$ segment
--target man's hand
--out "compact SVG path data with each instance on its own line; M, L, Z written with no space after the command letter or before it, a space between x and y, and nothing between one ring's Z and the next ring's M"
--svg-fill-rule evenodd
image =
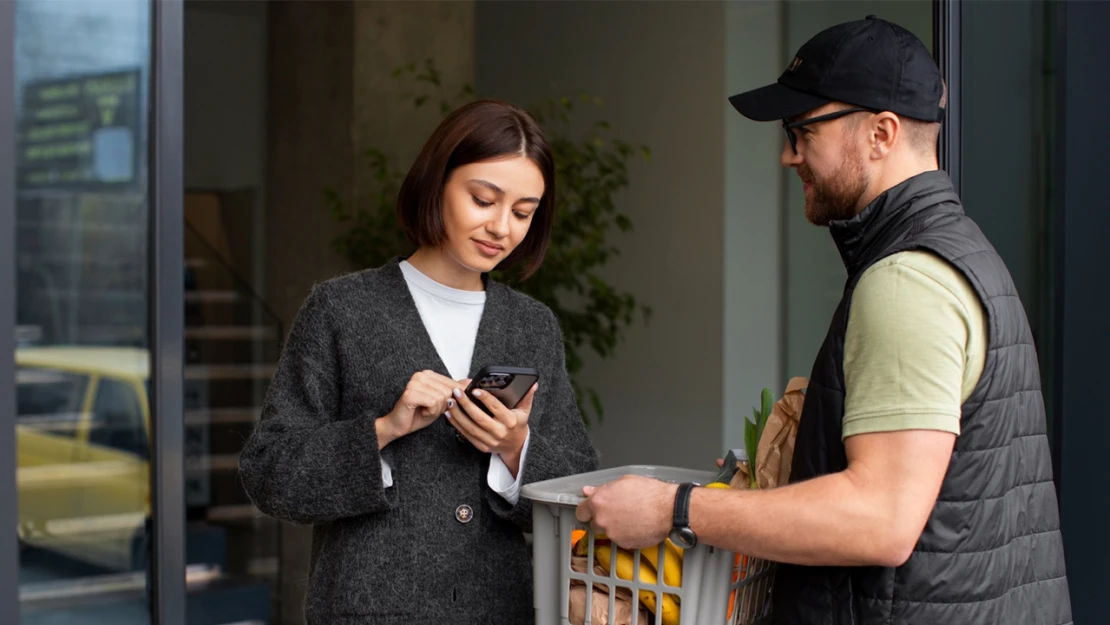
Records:
M594 532L603 532L619 546L627 549L646 548L663 542L672 527L673 509L677 485L637 476L626 476L599 487L584 487L583 492L587 498L577 506L576 517L580 522L589 523Z

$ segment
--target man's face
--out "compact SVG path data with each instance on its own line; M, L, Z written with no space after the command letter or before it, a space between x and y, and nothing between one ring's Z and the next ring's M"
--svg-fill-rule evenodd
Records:
M834 119L821 121L791 129L795 136L796 155L789 141L785 141L781 159L783 166L795 168L804 185L806 219L815 225L826 226L833 221L849 219L855 216L861 208L861 199L869 188L871 178L865 166L864 153L866 147L863 140L860 121L870 113L858 112ZM796 122L836 112L847 107L834 102L787 121Z

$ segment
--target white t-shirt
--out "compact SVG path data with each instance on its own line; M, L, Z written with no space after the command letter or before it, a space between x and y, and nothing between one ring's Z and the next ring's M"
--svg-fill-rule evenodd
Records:
M485 291L468 291L456 289L440 284L422 273L407 261L401 261L400 267L422 320L436 350L452 378L457 380L467 378L470 371L475 342L486 299ZM522 449L517 478L513 476L498 454L493 454L487 477L489 487L513 505L519 500L520 481L530 438L530 432ZM392 468L383 458L381 462L384 487L392 487Z

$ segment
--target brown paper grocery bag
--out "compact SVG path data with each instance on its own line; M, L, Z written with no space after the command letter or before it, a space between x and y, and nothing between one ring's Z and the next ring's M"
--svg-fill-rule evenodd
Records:
M771 414L767 419L762 435L758 444L755 471L758 488L765 489L785 485L789 482L794 446L808 382L807 378L797 377L790 380L783 397L774 403Z
M614 603L614 612L610 621L608 587L602 584L594 584L591 611L591 625L631 625L633 608L632 594L630 590L622 587L617 587ZM568 619L570 625L584 625L586 612L586 588L584 583L573 578L570 585ZM639 614L637 624L646 625L654 622L651 614L642 605L638 605ZM572 569L580 573L586 573L587 560L585 557L572 557ZM595 564L594 569L595 574L605 577L606 575L603 569Z
M746 462L740 461L737 464L736 469L737 469L729 483L729 487L732 489L748 489L751 487L750 476L750 469Z

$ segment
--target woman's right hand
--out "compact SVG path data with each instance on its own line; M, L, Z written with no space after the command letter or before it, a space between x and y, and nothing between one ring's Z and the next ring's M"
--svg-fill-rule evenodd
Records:
M459 383L447 377L432 371L426 370L414 374L408 383L402 395L390 413L377 419L376 426L380 450L393 441L428 426L454 406L453 390L459 387Z

